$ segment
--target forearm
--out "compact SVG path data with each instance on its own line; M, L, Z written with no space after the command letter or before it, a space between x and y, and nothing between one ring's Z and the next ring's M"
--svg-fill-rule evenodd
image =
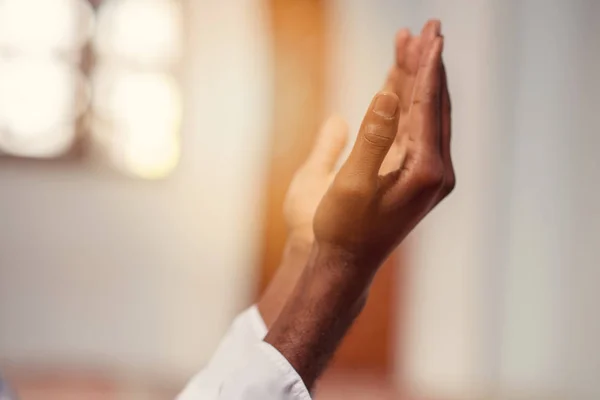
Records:
M315 245L311 253L309 261L278 319L275 322L264 340L275 347L290 363L303 379L306 386L311 389L333 354L349 328L362 309L366 301L368 291L373 275L361 271L374 271L369 268L360 268L356 261L343 252L332 248Z
M287 240L281 263L276 273L258 302L258 309L267 327L271 327L281 312L302 274L309 258L311 252L312 240L300 235L296 235L292 233Z

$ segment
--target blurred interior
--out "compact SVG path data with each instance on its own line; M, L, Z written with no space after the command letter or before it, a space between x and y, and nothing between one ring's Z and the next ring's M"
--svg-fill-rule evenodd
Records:
M600 2L593 0L420 0L0 0L0 369L23 399L171 399L206 362L234 316L253 303L276 269L286 237L280 207L292 174L306 156L321 121L332 112L344 116L355 133L365 109L392 63L394 32L407 25L415 33L429 16L442 19L446 62L453 102L453 150L459 185L389 261L377 281L369 305L317 389L316 399L600 399L600 304L598 243L600 238L597 94L600 90Z

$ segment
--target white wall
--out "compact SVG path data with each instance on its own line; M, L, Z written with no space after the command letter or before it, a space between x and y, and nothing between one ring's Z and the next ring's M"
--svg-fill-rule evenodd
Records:
M152 371L182 376L192 372L204 363L235 313L250 302L259 232L261 175L270 117L268 36L257 0L226 2L216 0L188 1L189 42L184 80L185 104L183 160L173 176L162 182L139 182L84 164L0 164L0 361L17 363L32 362L82 363L86 365L107 365L130 371Z

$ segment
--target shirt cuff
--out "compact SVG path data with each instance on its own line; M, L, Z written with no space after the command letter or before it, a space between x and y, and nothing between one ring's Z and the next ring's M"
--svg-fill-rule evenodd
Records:
M290 392L294 399L303 400L310 400L311 398L310 394L302 379L286 358L274 347L268 343L262 341L259 345L260 350L264 352L266 358L272 363L274 367L278 369L280 374L288 383L290 390Z
M190 381L184 391L179 395L178 400L214 399L218 398L219 389L225 379L244 365L254 353L256 345L262 342L267 333L267 328L256 305L254 305L235 318L230 328L222 340L207 366Z
M271 400L311 400L311 396L302 379L288 361L276 348L265 342L261 342L256 344L252 355L244 367L238 370L223 383L219 399L224 400L252 399Z
M248 325L256 336L258 339L263 340L266 335L268 331L267 327L256 305L252 305L243 315L242 313L242 318L246 319Z

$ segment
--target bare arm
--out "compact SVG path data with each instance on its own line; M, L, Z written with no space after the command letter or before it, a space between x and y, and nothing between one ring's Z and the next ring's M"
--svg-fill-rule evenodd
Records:
M305 267L311 251L313 241L305 238L291 235L287 240L281 262L278 270L259 300L257 306L267 328L270 328L279 315L297 283Z
M311 253L309 261L296 287L281 314L264 340L279 350L301 376L306 386L310 389L323 370L343 337L364 306L371 277L362 275L359 266L340 251L332 247L315 244Z

